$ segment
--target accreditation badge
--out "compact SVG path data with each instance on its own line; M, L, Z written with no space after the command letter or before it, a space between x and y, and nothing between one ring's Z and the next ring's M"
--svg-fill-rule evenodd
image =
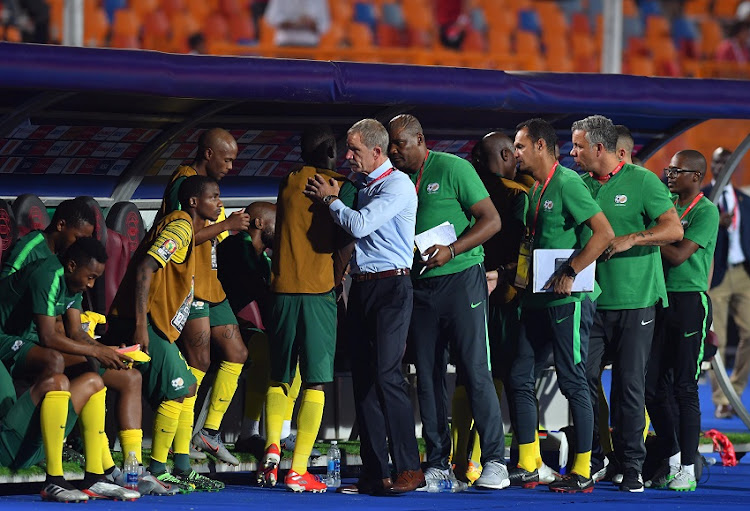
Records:
M518 288L524 289L529 285L533 239L526 237L520 243L517 268L514 285Z

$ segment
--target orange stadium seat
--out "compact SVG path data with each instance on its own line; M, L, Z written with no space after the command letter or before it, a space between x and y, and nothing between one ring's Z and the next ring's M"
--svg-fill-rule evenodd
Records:
M648 40L658 40L665 37L668 38L671 36L671 27L669 22L665 17L657 15L650 15L646 18L645 29L645 35Z
M219 4L220 10L225 16L230 17L239 14L243 12L243 7L241 4L240 0L220 0Z
M498 55L503 56L510 55L511 51L511 32L491 29L488 34L488 42L489 52L494 55Z
M591 23L589 18L586 14L581 12L578 12L573 14L571 18L571 24L572 36L574 37L579 34L586 34L591 35L592 32L591 27Z
M23 41L22 33L19 28L13 25L9 25L5 27L0 27L0 33L1 35L0 40L19 43Z
M717 48L723 37L721 26L715 19L705 19L700 24L700 31L701 35L700 42L700 52L703 58L713 58Z
M634 55L628 57L625 63L625 72L632 75L653 76L656 74L656 69L653 61L650 56Z
M185 0L160 0L160 4L161 8L170 19L178 13L184 12L186 9Z
M49 7L50 21L49 28L49 32L50 41L54 43L58 43L62 41L63 19L64 0L47 0Z
M378 23L376 27L376 38L379 47L389 48L398 47L402 47L406 45L406 38L404 32L394 26L383 23Z
M202 25L202 32L207 42L210 41L229 41L229 25L225 17L220 12L214 12L206 18Z
M86 12L84 16L84 46L99 47L104 45L110 26L106 13L102 8L96 8Z
M159 7L159 0L129 0L129 6L130 10L134 12L142 22L145 22L146 18L154 11Z
M230 37L233 42L247 44L256 39L255 30L255 26L250 15L244 12L238 12L229 18L229 25Z
M115 11L112 27L113 38L120 37L137 38L140 30L140 24L139 19L135 12L134 12L129 9L119 9Z
M200 24L194 19L190 13L186 12L179 12L170 17L170 40L169 38L170 51L180 53L185 53L189 52L188 39L193 34L200 32Z
M684 4L684 15L690 17L703 17L710 13L710 5L711 0L686 0Z
M212 10L210 5L204 0L186 0L187 10L190 12L194 19L200 23L202 23L211 12Z
M623 17L634 17L639 15L638 8L634 0L623 0Z
M143 48L152 49L160 51L169 51L171 46L169 40L170 26L168 17L161 9L153 12L145 18L143 25Z
M713 12L714 16L721 18L729 19L734 18L738 4L739 4L739 0L714 0L713 5Z

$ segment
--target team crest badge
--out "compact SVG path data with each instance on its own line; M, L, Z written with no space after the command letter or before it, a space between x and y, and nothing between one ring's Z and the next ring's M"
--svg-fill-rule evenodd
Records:
M617 204L624 205L627 201L628 199L626 195L622 194L617 194L614 199L614 203Z
M17 351L23 346L24 342L24 341L19 339L14 342L11 348L15 353Z
M549 200L545 200L543 206L545 210L550 211L552 210L553 206L553 201Z
M440 187L439 183L431 183L427 185L427 189L426 187L428 193L436 193L439 189Z
M178 378L173 379L171 383L171 384L175 390L179 390L183 388L184 388L184 380L180 377L176 377Z
M685 229L689 226L689 222L686 220L682 220L681 222L683 229Z
M158 255L164 260L168 261L177 249L177 243L171 239L167 239L157 250Z

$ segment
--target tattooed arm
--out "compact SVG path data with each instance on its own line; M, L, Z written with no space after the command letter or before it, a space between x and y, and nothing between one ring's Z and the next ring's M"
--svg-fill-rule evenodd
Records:
M616 237L605 251L603 255L606 260L618 253L624 252L635 246L659 246L668 245L682 240L684 232L678 216L676 210L672 207L665 212L656 219L656 224L646 230Z
M140 344L143 352L148 353L148 348L149 340L147 327L148 321L147 315L148 311L148 297L152 279L153 273L159 269L159 265L156 260L151 257L145 256L136 269L135 296L135 330L133 340L134 344Z

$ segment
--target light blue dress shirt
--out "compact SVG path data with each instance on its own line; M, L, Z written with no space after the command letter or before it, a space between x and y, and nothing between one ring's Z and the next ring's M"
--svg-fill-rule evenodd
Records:
M417 197L414 185L406 174L395 169L390 174L380 178L394 167L388 158L384 163L368 175L359 174L355 183L359 189L358 194L358 210L348 208L339 199L330 204L330 212L335 222L356 239L354 254L351 263L352 274L363 273L371 273L403 268L411 268L413 257L417 202Z

